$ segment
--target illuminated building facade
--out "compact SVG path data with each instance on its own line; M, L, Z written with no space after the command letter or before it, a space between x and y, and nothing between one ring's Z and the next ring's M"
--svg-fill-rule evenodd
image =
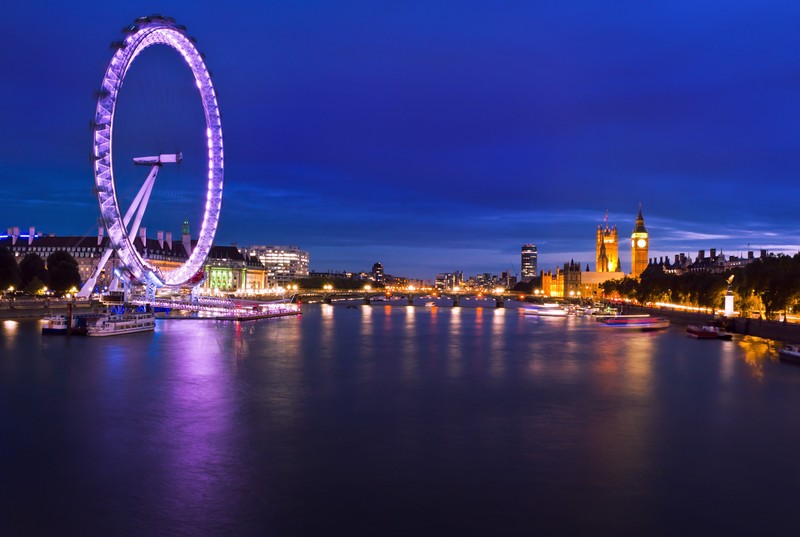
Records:
M464 276L462 271L456 271L452 273L440 273L436 275L435 284L435 289L446 290L452 290L457 287L464 287Z
M568 262L564 264L562 273L563 277L563 292L562 296L566 298L581 298L581 268L580 263L576 263L573 261Z
M636 278L640 276L647 266L649 261L648 255L649 247L649 236L644 225L644 220L642 214L641 206L640 206L634 229L631 236L632 264L631 276Z
M373 280L377 283L385 283L385 276L384 269L381 263L377 262L373 265L371 275Z
M618 244L618 232L616 226L609 227L607 213L604 226L599 224L596 235L596 272L618 272L620 269L619 265Z
M266 270L269 286L283 286L296 279L308 277L309 273L309 254L295 246L250 246L246 250L250 256L257 257Z
M524 244L521 249L521 281L526 283L529 282L535 278L537 274L538 253L537 246L533 244Z
M541 290L543 296L550 297L564 297L564 275L560 266L555 272L549 271L541 273Z
M267 272L257 257L241 252L234 246L211 246L204 268L205 276L203 287L211 290L228 292L247 291L259 292L265 289L267 285Z
M541 294L545 296L552 296L551 291L553 283L554 277L553 273L550 271L545 271L543 270L540 275Z

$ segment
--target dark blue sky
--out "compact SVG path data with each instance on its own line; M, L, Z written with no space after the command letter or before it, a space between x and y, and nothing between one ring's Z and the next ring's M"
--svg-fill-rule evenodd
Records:
M366 270L380 260L388 273L428 278L441 271L494 272L519 269L519 247L528 241L539 245L541 265L548 269L571 258L594 266L594 232L606 211L624 239L630 236L640 201L651 238L651 256L716 248L732 254L760 248L793 253L800 249L798 208L800 135L800 3L782 2L478 2L419 2L129 2L21 2L4 7L0 33L0 97L4 106L0 134L0 226L31 227L61 235L94 233L98 214L89 159L94 96L122 27L141 14L162 13L187 26L205 55L219 94L225 142L226 178L217 244L293 244L310 251L314 270ZM131 70L131 89L136 77L156 76L138 92L156 102L121 96L120 107L134 124L148 106L173 109L190 139L197 119L191 94L187 104L162 88L174 81L169 64L143 54ZM145 223L153 236L156 228L179 231L185 199L204 194L188 163L179 171L162 170ZM158 123L166 114L157 111L155 119L131 129L129 152L149 153L135 138L156 131L170 144ZM628 240L621 240L623 269L630 271Z

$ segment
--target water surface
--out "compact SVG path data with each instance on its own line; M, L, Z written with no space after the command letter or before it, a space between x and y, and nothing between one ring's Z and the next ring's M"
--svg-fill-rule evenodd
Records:
M687 338L681 326L659 333L622 333L583 318L539 319L522 316L517 309L378 306L305 306L301 317L243 323L204 321L158 321L155 333L103 338L41 336L38 321L4 321L0 329L0 461L0 513L6 535L644 535L745 535L794 532L799 471L800 421L800 368L781 363L765 340L701 341Z

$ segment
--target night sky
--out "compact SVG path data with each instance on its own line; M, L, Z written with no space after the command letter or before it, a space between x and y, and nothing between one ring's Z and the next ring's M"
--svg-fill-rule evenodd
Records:
M63 235L95 234L99 213L92 188L90 121L101 79L112 54L109 46L137 16L157 13L172 16L197 38L219 94L226 156L223 207L216 243L296 245L310 252L312 270L368 270L379 260L389 274L431 279L437 272L462 270L466 273L518 271L521 244L538 244L542 268L573 260L594 265L594 232L605 216L620 229L623 270L630 271L629 238L640 202L651 239L651 257L714 248L731 255L759 249L790 253L800 251L800 182L800 2L744 2L530 2L412 1L394 2L15 2L4 4L0 33L0 95L3 105L0 138L0 227L18 226ZM167 50L138 58L120 96L120 138L115 141L115 163L173 147L172 128L186 157L186 167L162 170L144 224L152 237L159 228L179 233L183 217L200 222L190 200L203 197L205 180L191 169L192 140L203 134L198 100L182 67ZM127 192L144 179L142 168L117 173Z

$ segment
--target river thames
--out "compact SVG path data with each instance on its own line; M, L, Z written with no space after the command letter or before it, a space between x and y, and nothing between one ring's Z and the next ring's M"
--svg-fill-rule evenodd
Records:
M159 320L154 333L104 338L41 336L39 320L2 321L0 368L0 460L0 513L4 535L637 535L746 535L796 532L800 465L800 367L781 363L767 340L738 337L729 342L691 340L681 325L650 333L619 332L583 317L531 319L515 308L471 307L410 307L398 304L355 307L308 305L299 317L247 322Z

